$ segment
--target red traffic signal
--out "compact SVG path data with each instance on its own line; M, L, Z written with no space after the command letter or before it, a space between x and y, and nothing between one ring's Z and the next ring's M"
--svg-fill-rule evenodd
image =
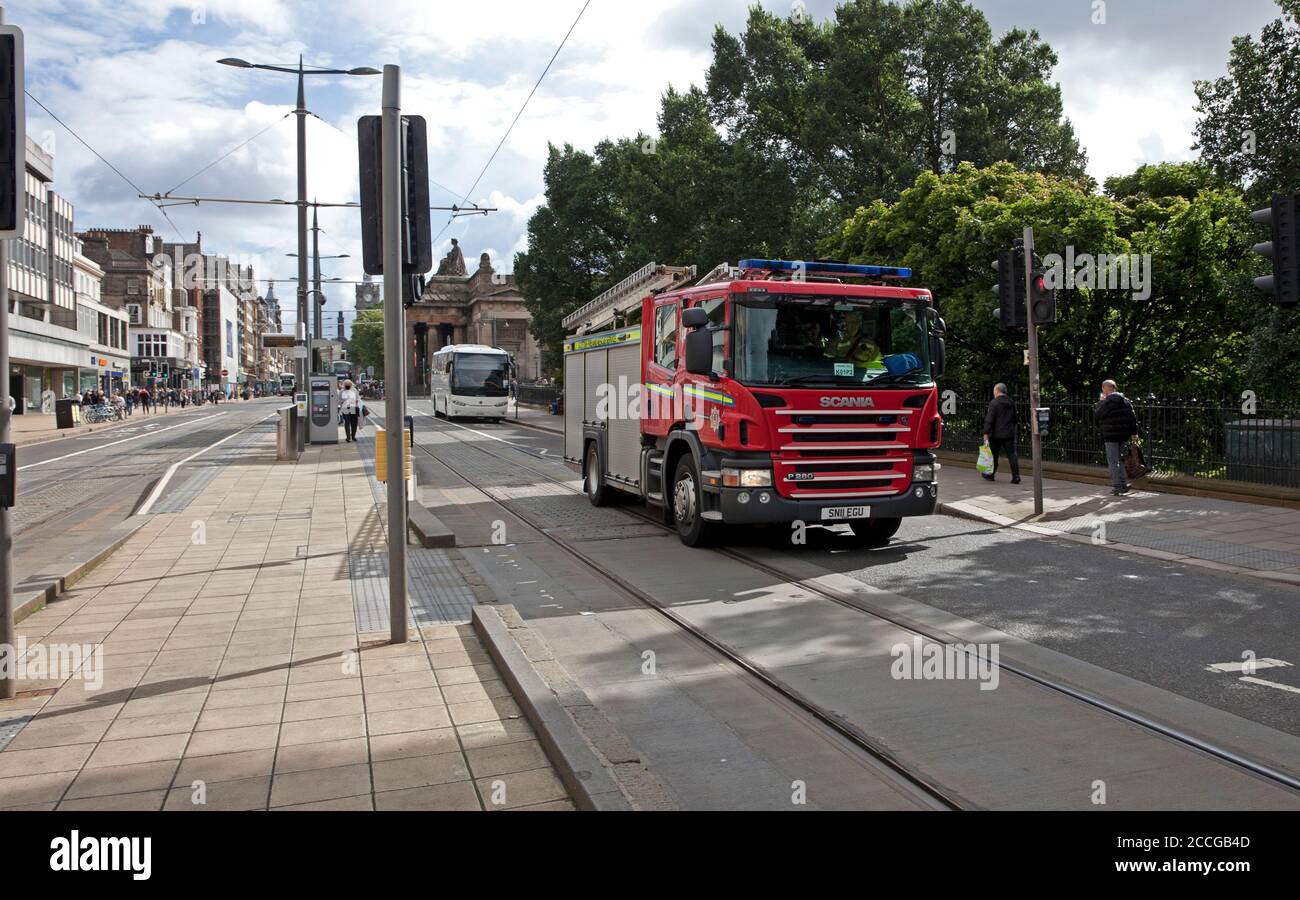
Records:
M1030 312L1035 325L1053 324L1057 319L1056 306L1056 291L1048 287L1046 282L1045 273L1040 270L1034 270L1030 284L1031 291Z

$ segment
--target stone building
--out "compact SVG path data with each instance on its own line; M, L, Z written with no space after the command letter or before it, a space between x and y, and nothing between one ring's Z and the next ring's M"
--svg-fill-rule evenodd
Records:
M54 191L54 158L30 138L26 138L26 169L21 180L24 234L10 242L8 269L9 384L15 415L47 412L52 401L96 386L107 391L121 387L129 374L128 335L125 315L100 303L98 298L104 271L82 254L82 244L74 232L72 203Z
M102 300L107 306L128 312L129 318L128 348L131 358L131 385L152 388L166 387L181 388L195 386L194 372L198 349L198 325L196 311L187 306L188 296L179 288L172 257L164 253L164 240L155 236L151 226L143 225L133 228L92 228L81 234L84 255L104 270Z
M488 253L481 254L477 270L468 274L457 240L453 239L451 250L440 263L436 274L429 277L419 301L406 311L407 346L412 349L407 364L408 393L420 395L429 393L428 372L432 354L449 344L479 344L498 347L512 354L520 381L535 380L540 374L539 348L529 329L530 315L524 306L513 275L495 272Z

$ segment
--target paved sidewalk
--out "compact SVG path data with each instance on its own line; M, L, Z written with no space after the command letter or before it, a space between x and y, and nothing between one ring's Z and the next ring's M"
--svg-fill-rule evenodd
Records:
M1027 467L1021 484L1013 486L1004 470L993 484L983 480L975 469L946 463L940 473L941 511L1002 525L1108 545L1127 552L1219 570L1268 578L1300 585L1300 510L1288 508L1141 490L1142 481L1135 482L1131 494L1113 497L1108 486L1044 478L1044 516L1033 518L1033 483Z
M296 464L274 460L274 441L262 440L225 468L181 510L156 516L64 598L18 624L19 640L28 642L26 680L19 680L19 697L0 704L0 809L427 809L573 808L541 747L468 623L420 623L404 646L387 645L387 634L359 631L360 609L352 557L384 546L382 517L354 444L311 448ZM86 655L73 677L43 678L37 662L85 645Z
M545 408L511 402L508 408L507 420L512 421L518 420L522 424L563 435L564 415L554 416Z

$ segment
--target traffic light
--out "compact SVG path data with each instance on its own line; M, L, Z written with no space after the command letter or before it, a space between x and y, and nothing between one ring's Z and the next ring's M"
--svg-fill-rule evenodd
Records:
M1040 269L1036 269L1032 274L1030 285L1031 291L1030 314L1035 325L1045 325L1055 323L1057 318L1056 307L1056 290L1047 287L1045 279L1046 273Z
M402 166L402 228L401 241L403 274L422 274L433 268L426 121L422 116L401 116ZM363 116L358 119L359 178L364 272L371 275L383 275L382 205L382 116Z
M993 289L994 296L998 298L999 306L992 313L1004 331L1026 327L1025 292L1024 253L1022 246L1011 249L999 251L998 258L993 264L993 268L998 274L998 284Z
M23 38L21 30L14 26L0 25L0 239L23 238L25 220L25 122Z
M1272 260L1273 274L1254 279L1255 286L1274 296L1280 306L1295 306L1300 299L1300 224L1297 220L1297 194L1280 194L1273 196L1270 208L1252 212L1252 220L1271 226L1271 241L1255 245L1254 251Z

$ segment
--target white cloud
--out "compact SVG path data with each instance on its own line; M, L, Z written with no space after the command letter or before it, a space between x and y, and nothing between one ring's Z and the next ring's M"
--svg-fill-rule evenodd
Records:
M27 34L29 88L127 176L147 191L166 190L273 122L269 132L184 186L180 192L209 196L291 199L296 190L293 116L293 79L287 75L226 68L214 62L225 55L286 64L303 52L311 63L346 66L402 63L404 110L428 119L433 204L448 205L470 189L584 1L485 0L432 6L425 0L308 3L285 0L211 0L196 23L191 0L46 0L34 8L9 11ZM526 220L542 201L542 173L548 142L590 149L602 138L654 132L662 92L704 82L713 25L742 26L750 0L702 0L641 4L593 0L543 84L469 199L499 209L490 216L457 218L440 237L437 256L457 237L470 260L491 247L496 268L509 271L515 253L526 248ZM1140 22L1112 3L1113 24L1100 31L1061 5L1014 0L975 0L1001 30L1015 23L1040 28L1061 56L1057 71L1067 110L1099 179L1155 159L1188 158L1195 116L1191 80L1222 72L1230 34L1256 29L1271 3L1248 0L1250 21L1239 24L1223 10L1205 19L1144 11ZM379 111L379 78L310 78L307 103L320 118L308 119L309 194L325 202L357 198L355 119ZM295 213L289 208L205 204L167 210L187 239L201 229L206 249L252 258L260 277L294 275ZM149 223L175 240L169 224L118 177L30 104L31 132L56 137L56 188L77 205L77 226ZM327 275L360 280L359 218L355 209L322 209L322 253L352 256L326 262ZM352 285L334 285L327 310L352 306ZM807 5L818 19L830 14L832 0L817 0ZM763 4L777 13L789 12L786 0ZM294 287L280 284L277 295L291 300ZM447 220L434 213L435 233ZM1152 36L1152 21L1166 29Z

